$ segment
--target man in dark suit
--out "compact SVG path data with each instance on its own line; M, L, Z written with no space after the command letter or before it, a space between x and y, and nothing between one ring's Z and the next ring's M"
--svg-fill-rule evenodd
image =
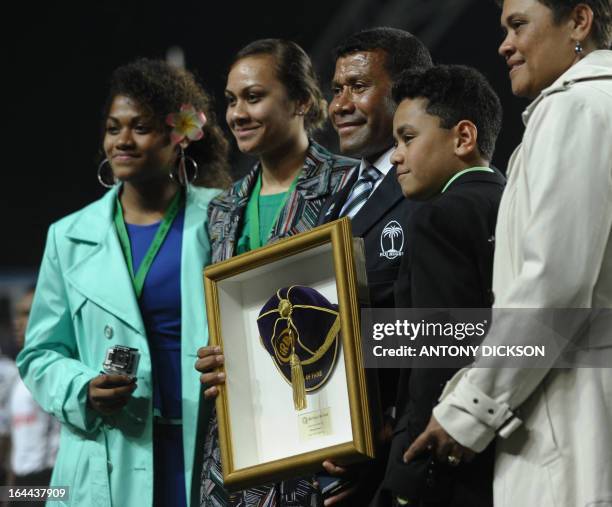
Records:
M341 153L362 159L346 185L323 206L319 223L329 222L345 215L351 216L353 235L364 239L370 300L372 307L394 307L393 286L406 244L405 223L415 204L402 195L390 157L393 147L392 122L396 106L391 93L393 82L404 69L432 66L431 57L426 47L417 38L402 30L382 27L362 31L349 37L335 49L336 66L332 82L333 98L329 105L329 117L339 137ZM367 184L360 186L361 181L372 165L375 169L370 193ZM385 229L393 227L396 232L393 236L387 234Z
M395 300L398 307L427 308L488 308L492 303L493 240L498 207L505 181L501 175L488 167L501 125L501 106L495 93L482 75L470 68L459 66L439 66L422 71L406 71L395 84L393 92L398 106L394 119L394 135L397 147L390 158L397 168L398 180L404 196L424 202L409 218L406 235L410 238L402 259L395 291ZM432 455L405 464L402 459L405 451L426 426L443 387L456 370L451 368L423 368L415 357L412 368L401 370L397 405L399 420L395 428L390 459L383 488L398 505L439 506L492 506L492 485L493 449L489 449L467 464L472 456L450 454L447 462L437 463ZM450 336L447 344L457 343Z
M404 69L431 67L432 63L429 52L422 42L406 31L384 27L379 27L362 31L350 36L334 50L336 64L332 84L333 98L329 105L329 114L333 127L338 133L341 153L361 159L346 185L323 206L318 223L325 223L343 216L351 217L353 235L364 239L370 303L372 307L391 308L395 306L393 289L402 257L409 240L406 233L407 220L415 207L415 202L403 197L390 156L393 150L393 116L396 106L392 96L392 84ZM367 505L383 475L386 458L382 449L376 470L367 469L368 481L362 481L359 492L347 490L327 500L327 504L343 503L352 506ZM397 370L380 370L381 405L386 414L386 439L390 440L391 427L398 374ZM345 475L346 471L328 461L323 464L329 473Z

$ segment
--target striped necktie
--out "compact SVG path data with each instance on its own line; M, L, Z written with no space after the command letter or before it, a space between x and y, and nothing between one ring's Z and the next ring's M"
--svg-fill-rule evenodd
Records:
M341 210L339 216L346 216L353 218L366 202L372 191L377 181L381 175L380 171L372 165L371 165L363 171L354 185L348 198Z

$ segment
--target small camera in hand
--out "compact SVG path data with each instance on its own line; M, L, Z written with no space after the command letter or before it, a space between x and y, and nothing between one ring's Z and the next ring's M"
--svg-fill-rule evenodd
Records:
M116 345L108 348L103 365L103 369L104 373L108 374L125 375L131 378L135 378L138 366L140 355L138 349L120 345Z

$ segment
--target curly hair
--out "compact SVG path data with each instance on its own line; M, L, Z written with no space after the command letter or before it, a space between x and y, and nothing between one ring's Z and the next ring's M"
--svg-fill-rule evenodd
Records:
M207 121L203 129L205 135L202 141L190 143L185 152L195 160L200 169L198 178L193 184L200 186L226 188L231 182L228 159L229 144L217 122L212 100L197 81L193 73L173 66L161 60L154 60L143 58L119 67L111 74L110 87L103 111L103 121L107 118L114 98L121 95L131 98L144 108L162 125L170 132L171 128L165 124L165 118L169 113L178 112L182 104L191 104L206 115Z
M427 48L420 40L410 33L404 30L388 27L376 27L363 30L351 35L333 50L334 60L356 52L380 49L384 51L386 55L385 67L392 81L396 80L401 72L407 69L420 68L428 68L432 66L431 56Z
M593 24L591 36L594 42L599 49L605 49L610 48L612 41L612 2L609 0L536 0L550 9L553 14L553 19L556 24L566 20L576 6L581 3L590 7L593 12ZM503 7L503 0L494 0L499 7Z
M292 41L281 39L258 39L239 50L229 66L230 69L240 60L250 56L267 55L274 57L278 80L284 85L291 100L310 102L310 107L304 118L304 125L309 134L321 128L327 118L327 103L322 94L316 74L309 56L299 45Z
M498 135L501 129L502 117L502 108L499 98L486 79L480 72L470 67L458 65L440 65L427 69L405 70L393 86L393 97L398 104L405 99L424 98L428 101L426 109L427 113L440 118L440 127L450 129L462 120L469 120L476 126L478 134L477 141L480 153L486 160L491 160Z

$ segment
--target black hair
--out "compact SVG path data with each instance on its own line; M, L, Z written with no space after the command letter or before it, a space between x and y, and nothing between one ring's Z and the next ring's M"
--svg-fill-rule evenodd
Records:
M249 56L264 55L271 55L275 61L277 78L284 85L291 100L310 102L310 107L304 118L305 129L310 133L321 127L327 118L327 104L322 94L316 74L309 56L299 45L292 41L281 39L270 38L257 40L242 48L235 56L230 65L230 69L240 60Z
M358 32L350 36L333 50L333 55L335 60L350 54L361 51L372 51L378 49L383 50L386 54L385 66L392 81L396 80L401 72L407 69L420 68L428 68L432 66L431 56L427 48L420 40L410 33L404 30L387 27L375 27Z
M195 160L199 167L199 175L194 184L202 186L223 188L231 183L228 160L229 144L217 122L212 99L204 90L190 71L173 66L164 61L143 58L119 67L111 74L110 87L103 111L103 122L107 118L114 98L118 96L129 97L152 114L156 121L170 132L171 127L165 124L165 119L168 114L178 112L183 104L192 104L196 110L204 112L207 121L203 128L205 134L203 139L189 144L185 152Z
M393 97L398 104L405 99L424 98L428 101L426 111L430 115L439 117L441 128L450 129L462 120L470 120L477 128L477 143L481 156L488 160L492 158L496 140L501 128L502 110L499 98L484 76L474 68L458 65L438 65L426 70L410 70L403 72L393 88Z
M589 6L593 12L593 23L591 36L598 49L608 49L612 43L612 2L609 0L536 0L540 3L552 10L554 22L558 24L563 21L566 20L576 6L581 3ZM498 6L503 7L503 0L495 0Z

